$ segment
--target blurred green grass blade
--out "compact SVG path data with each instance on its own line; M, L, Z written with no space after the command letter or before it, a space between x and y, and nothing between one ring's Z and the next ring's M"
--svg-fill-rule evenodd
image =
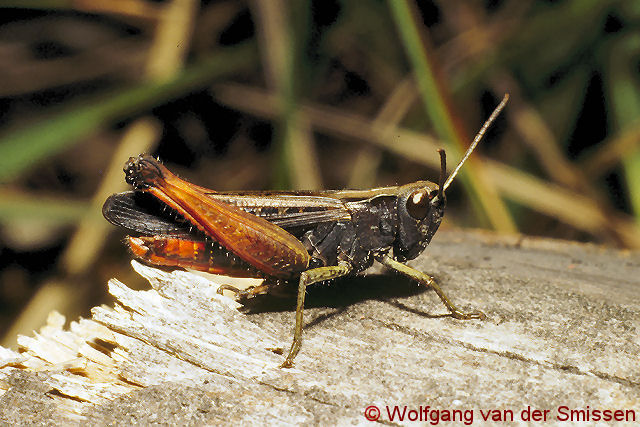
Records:
M407 0L389 0L388 4L393 13L396 24L406 51L411 62L417 83L422 96L424 106L438 135L446 142L451 145L450 149L461 149L452 145L456 140L455 124L451 118L443 94L443 88L439 88L439 83L433 67L429 62L429 57L425 54L422 39L416 26L412 15L413 11Z
M614 126L619 133L629 126L633 126L640 115L640 80L637 74L637 65L640 49L640 34L635 33L612 41L610 47L607 51L609 56L609 66L606 77L607 86L609 93L607 98L611 100ZM630 201L636 221L640 224L640 148L630 155L624 158L622 162Z
M58 153L85 138L102 127L162 104L212 83L218 77L236 72L253 64L256 58L253 46L246 44L219 52L189 67L170 80L159 82L145 82L131 88L124 89L118 92L93 98L40 118L15 130L6 133L0 137L0 183L11 180L47 157Z
M640 224L640 153L636 153L632 156L624 160L623 164L624 166L627 184L630 199L636 221Z
M89 208L89 204L85 201L78 201L58 198L46 197L6 191L0 191L0 221L3 222L14 220L36 220L40 222L45 222L53 224L75 224L81 218L87 215ZM98 219L102 220L101 215Z
M447 90L430 53L433 49L424 45L426 41L420 35L416 18L417 13L409 0L387 0L393 16L402 41L413 68L414 73L425 109L439 137L447 143L458 159L470 141L449 104ZM515 232L517 229L504 203L500 198L497 192L482 174L482 169L470 158L460 175L479 215L486 214L494 229L506 232Z
M274 0L269 2L256 3L255 11L262 28L261 49L265 62L268 83L276 95L278 104L281 108L274 130L274 162L272 187L278 189L316 189L321 187L311 134L306 118L299 108L299 100L304 93L308 93L307 88L313 80L309 78L311 69L307 49L310 44L310 30L313 26L311 13L313 9L307 0L288 2L281 0Z
M277 102L281 108L279 116L275 124L274 135L274 160L273 187L279 189L291 188L294 180L294 150L297 116L297 100L302 77L300 73L304 43L306 39L304 31L308 26L308 6L306 1L298 2L288 5L283 0L276 0L271 2L266 2L255 8L263 29L263 33L261 50L265 57L265 67L269 75L267 79L277 97ZM299 18L303 19L302 25L295 20Z
M57 9L59 8L70 9L74 6L75 0L0 0L0 8L9 8L32 9L39 9L43 10L50 9Z

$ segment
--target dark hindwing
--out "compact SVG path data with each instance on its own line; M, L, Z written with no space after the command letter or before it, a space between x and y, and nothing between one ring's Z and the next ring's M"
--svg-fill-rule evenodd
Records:
M194 227L186 221L179 219L161 202L149 194L140 192L128 191L109 196L105 202L102 209L103 215L110 223L141 234L151 236L189 237Z

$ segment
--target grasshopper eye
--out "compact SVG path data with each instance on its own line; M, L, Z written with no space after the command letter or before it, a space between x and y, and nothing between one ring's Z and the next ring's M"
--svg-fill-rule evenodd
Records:
M429 211L430 206L429 202L431 197L426 189L422 189L414 192L408 197L406 207L407 211L414 219L421 220L425 218Z

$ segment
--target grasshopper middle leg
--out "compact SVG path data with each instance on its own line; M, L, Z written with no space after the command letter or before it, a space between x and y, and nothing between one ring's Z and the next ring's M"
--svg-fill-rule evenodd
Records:
M281 367L285 368L289 368L293 366L293 360L300 350L302 341L303 317L304 303L307 286L318 282L334 279L348 274L352 269L350 264L346 262L342 262L337 266L331 266L321 267L305 271L300 276L298 290L296 314L296 321L293 341L291 347L287 356Z

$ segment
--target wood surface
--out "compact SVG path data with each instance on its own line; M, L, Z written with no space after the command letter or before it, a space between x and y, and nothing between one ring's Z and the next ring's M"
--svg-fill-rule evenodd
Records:
M517 236L501 237L485 233L441 231L423 254L409 265L434 275L454 302L462 308L484 310L487 320L459 321L450 318L433 292L389 272L374 269L366 275L314 286L308 293L303 346L292 370L277 367L284 359L272 349L288 350L293 330L295 298L271 297L257 298L244 307L216 293L216 284L200 275L182 271L166 272L133 262L134 268L151 282L149 291L134 291L114 279L108 285L118 302L115 307L95 307L91 319L79 319L66 326L64 317L52 312L48 325L32 337L19 336L20 352L0 348L0 419L3 423L68 424L231 424L255 422L286 425L366 423L365 407L377 405L382 423L407 424L410 417L462 417L466 424L481 424L483 415L509 417L511 412L516 423L534 415L533 410L547 411L547 423L558 423L567 409L590 409L575 415L595 417L595 410L617 410L640 421L640 254L590 245ZM401 411L406 407L404 421L389 416L396 406Z

